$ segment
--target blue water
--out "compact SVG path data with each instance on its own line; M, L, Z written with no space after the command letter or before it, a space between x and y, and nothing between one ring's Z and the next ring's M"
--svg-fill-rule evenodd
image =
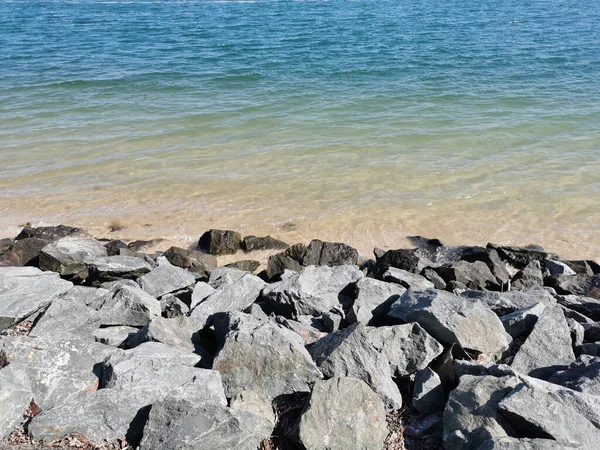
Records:
M97 226L117 217L132 225L177 220L181 225L169 231L186 234L211 224L268 232L291 222L300 236L325 230L355 239L366 233L434 234L449 239L536 241L564 248L585 242L584 252L600 254L600 1L529 0L497 2L489 0L419 1L187 1L183 2L55 1L0 1L0 213L4 229L23 221L67 221Z

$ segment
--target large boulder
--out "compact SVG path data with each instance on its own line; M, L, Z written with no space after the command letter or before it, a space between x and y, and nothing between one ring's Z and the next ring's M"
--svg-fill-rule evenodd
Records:
M386 424L386 412L384 404L379 397L367 384L360 380L346 377L335 377L328 380L316 382L307 404L298 421L295 432L301 445L308 450L337 450L358 449L371 450L382 449L388 432Z
M511 289L516 290L529 290L543 287L544 283L543 275L541 269L540 261L535 260L531 262L513 277Z
M252 235L244 237L242 242L241 247L244 252L249 252L259 250L286 249L290 246L282 241L276 239L270 236L262 237L257 237Z
M142 327L148 324L152 319L161 315L161 309L160 304L157 299L148 294L139 287L135 287L125 284L121 284L115 286L110 292L99 301L96 302L92 305L99 311L101 325L106 326L112 326L121 325Z
M72 235L61 238L43 247L39 255L39 267L43 270L56 272L63 276L71 276L79 274L83 274L82 278L86 278L87 273L86 262L98 257L107 257L107 248L96 239L88 235L83 234L81 235Z
M559 304L563 306L586 316L595 321L600 321L600 301L599 299L575 295L559 295L555 297Z
M195 272L204 273L209 272L217 267L217 261L215 256L191 249L185 249L177 247L172 247L163 253L163 255L172 265L186 269L194 269Z
M3 259L7 259L9 264L19 266L34 266L38 265L40 252L48 243L48 241L37 238L29 238L15 241L8 252Z
M149 294L157 298L169 293L174 292L195 284L196 280L196 276L190 272L173 265L164 257L159 257L157 260L158 266L146 274L138 278L137 281L141 288Z
M423 276L406 271L406 270L390 267L383 275L383 280L389 282L398 284L407 289L411 288L415 290L424 290L434 288L434 284Z
M600 396L600 357L595 357L588 355L582 355L565 370L556 372L548 381L552 383L558 384L580 392L592 395Z
M460 294L463 297L475 301L479 301L500 316L532 306L538 303L542 303L547 306L556 306L557 303L555 299L547 290L541 289L534 289L523 291L513 290L505 292L492 292L468 290Z
M576 295L600 299L600 274L594 275L558 275L547 278L547 284L555 289L558 294L563 295Z
M505 315L500 318L504 326L506 331L510 334L513 339L523 335L529 334L540 316L547 307L542 303L538 303L528 307Z
M19 269L10 267L0 267L0 331L5 330L35 313L46 308L57 298L66 292L73 286L70 282L60 279L57 274L50 272L43 272L38 269L31 267Z
M425 291L415 291L409 290L398 300L392 305L389 315L403 320L407 322L417 322L431 335L439 341L449 344L457 343L466 349L482 353L497 354L507 350L511 340L498 317L480 302L468 300L448 292L429 289Z
M363 324L355 324L346 329L331 333L313 344L309 350L312 357L325 377L344 376L356 378L365 381L384 401L387 407L391 409L399 409L402 405L402 398L397 386L392 379L392 375L388 358L374 349L369 340L368 331Z
M35 238L40 239L48 243L67 236L85 234L84 230L78 228L60 224L56 226L49 226L33 227L27 226L22 229L20 233L16 236L15 240L19 241L20 240Z
M449 266L440 266L434 270L443 278L446 283L455 282L460 283L469 289L478 290L500 290L500 284L487 265L481 261L470 262L461 260Z
M152 270L152 266L144 259L133 256L109 256L97 258L87 263L90 279L97 282L113 281L123 279L136 279Z
M374 319L386 316L391 306L406 290L405 288L396 284L365 277L359 280L356 284L357 295L348 314L348 322L352 324L358 322L368 324Z
M154 317L150 323L142 328L136 333L128 338L123 345L126 348L136 347L142 343L150 341L160 342L171 347L179 348L190 352L201 351L198 343L199 341L198 330L190 319L184 316L172 318Z
M520 269L524 268L530 263L534 261L542 261L546 259L559 259L556 255L547 252L541 247L532 245L527 247L507 246L502 246L496 245L489 243L486 248L494 249L497 251L501 259L513 266Z
M234 254L239 250L241 242L241 237L240 233L230 230L223 230L211 229L203 234L199 239L198 246L200 249L204 250L213 255L219 255Z
M12 365L0 369L0 441L6 436L12 432L21 421L33 397L28 377L24 370L16 368Z
M303 266L319 265L324 266L355 265L358 261L358 251L355 249L343 243L325 242L315 239L310 242L306 249L302 262Z
M376 255L376 263L372 269L372 274L377 278L381 278L386 271L391 267L402 269L414 273L420 273L426 267L436 266L430 259L428 255L420 249L399 249L397 250L389 250L380 255Z
M418 371L415 377L412 401L412 405L423 415L428 415L443 411L445 406L446 397L440 378L436 372L429 368Z

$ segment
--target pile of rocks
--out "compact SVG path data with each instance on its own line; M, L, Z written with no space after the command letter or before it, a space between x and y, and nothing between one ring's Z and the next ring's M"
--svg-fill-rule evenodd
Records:
M592 261L564 261L538 247L447 247L437 240L414 238L415 249L375 250L375 259L361 260L357 251L345 244L318 241L290 246L270 237L244 237L230 230L210 230L200 238L198 249L171 248L163 253L143 254L144 242L100 241L79 228L57 227L26 228L14 239L0 240L0 439L9 436L29 410L25 429L32 441L53 441L77 434L96 444L116 442L142 449L255 449L259 448L354 449L415 448L420 438L432 447L459 450L518 449L598 449L600 444L600 266ZM275 252L258 275L260 262L245 259L227 267L218 267L216 255L271 249ZM408 411L412 414L412 427L390 419Z

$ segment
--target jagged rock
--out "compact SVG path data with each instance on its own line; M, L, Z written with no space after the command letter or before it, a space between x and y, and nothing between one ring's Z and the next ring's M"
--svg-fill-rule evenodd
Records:
M164 252L163 256L168 259L171 264L185 269L198 268L197 272L201 273L205 273L216 268L217 266L216 256L200 252L196 250L179 248L180 247L172 247Z
M198 336L198 330L193 323L188 317L180 316L181 317L169 318L157 317L151 320L151 322L129 338L123 345L126 348L131 348L139 345L144 342L151 341L160 342L170 347L174 347L193 352L198 348L199 337Z
M324 326L326 332L331 332L335 331L339 329L342 323L343 317L343 311L336 312L327 312L322 315L320 319Z
M383 280L387 282L395 283L400 285L407 289L411 288L415 290L424 290L434 288L434 284L423 276L400 269L391 267L383 274Z
M506 331L510 334L512 339L530 332L534 326L539 317L546 308L546 306L542 303L538 303L531 306L500 317Z
M512 376L516 376L518 373L509 366L505 364L494 364L489 361L476 362L467 360L454 360L453 364L456 377L458 379L465 375L480 376L478 377L490 375L495 377Z
M547 387L541 384L537 385L526 382L519 385L498 404L499 409L515 428L525 435L554 440L567 446L572 446L590 450L597 447L600 437L600 430L597 426L600 409L600 398L579 393L566 388L562 388L548 383Z
M515 435L514 430L498 409L498 404L505 397L520 383L516 377L508 376L502 377L465 375L460 378L460 382L457 388L451 392L444 413L444 448L455 450L474 450L489 440L506 437L510 434Z
M71 235L59 239L43 247L39 255L39 265L40 269L56 272L63 276L72 276L86 271L86 262L95 258L107 256L107 249L98 241L92 237L87 235Z
M307 404L297 424L295 433L304 449L312 450L383 449L384 441L388 433L386 422L386 411L382 401L367 384L360 380L346 377L335 377L329 380L316 382Z
M580 313L595 321L600 321L600 300L598 299L588 297L573 295L557 295L556 299L559 304L565 307Z
M430 268L425 268L421 273L424 277L432 283L436 289L446 289L446 282L434 269Z
M194 287L192 293L192 297L190 305L190 312L200 303L215 292L217 290L208 284L208 283L200 281Z
M572 345L574 348L578 346L583 344L585 331L584 327L578 322L571 318L566 318L567 323L571 336Z
M137 281L143 290L154 297L158 298L164 295L188 287L196 283L196 277L190 272L170 264L168 260L164 257L159 257L157 260L158 266L146 274L138 278Z
M208 283L210 286L216 289L224 285L229 285L234 283L241 279L241 278L249 273L236 268L226 267L219 267L211 271Z
M140 450L193 450L197 449L226 450L232 449L241 450L255 450L260 446L261 442L269 437L273 427L262 418L251 413L214 405L197 405L184 399L167 398L155 403L150 412L148 420L143 432L143 438L140 444Z
M302 262L303 266L319 265L323 266L356 265L358 260L358 251L344 243L324 242L315 239L310 242L306 249Z
M229 333L225 336L223 344L213 363L213 369L221 373L227 397L231 398L244 391L253 390L261 392L271 400L281 395L297 392L309 392L311 384L322 376L306 350L302 338L295 333L270 321L264 322L238 312L238 318L229 324ZM228 313L228 320L232 318Z
M424 291L415 291L409 290L404 294L392 306L389 315L403 320L407 322L417 322L432 336L439 341L450 344L459 343L463 348L483 353L501 353L507 349L511 341L510 337L505 331L501 322L495 314L480 302L468 300L462 297L444 291L430 290Z
M298 321L287 319L281 316L277 316L275 319L276 323L277 323L299 335L304 340L305 345L309 345L317 341L328 334L314 325L315 319L311 316L300 316Z
M301 264L296 260L289 256L287 249L286 251L273 255L268 258L266 273L268 278L272 279L279 275L283 274L287 270L292 270L298 272L302 270Z
M34 238L24 239L15 241L7 255L8 261L12 264L19 266L32 265L37 265L39 261L39 254L42 248L49 243L45 240Z
M552 383L558 384L577 391L592 395L600 396L600 358L587 355L582 355L566 369L556 372L548 381Z
M461 259L473 263L477 261L481 261L487 265L491 272L502 285L506 285L512 278L510 273L507 268L506 264L500 258L497 251L491 248L473 247L465 247L461 255Z
M271 402L262 392L258 391L249 390L240 393L230 400L230 407L235 410L248 412L263 418L270 424L271 428L275 426L277 419Z
M151 271L153 267L147 262L140 258L132 256L106 256L108 257L96 258L87 264L90 278L99 282L112 281L123 279L135 279Z
M85 234L85 231L81 229L60 224L59 226L24 227L15 239L16 241L32 238L40 239L48 243L61 238L75 234Z
M101 325L108 326L124 325L129 326L142 327L148 324L153 318L161 316L161 309L159 301L148 294L140 288L136 288L126 285L119 285L94 306L98 311L100 315Z
M549 292L543 289L536 289L528 291L489 292L468 290L460 294L464 298L481 301L485 306L501 316L532 306L540 302L547 306L556 306L557 302Z
M104 245L107 251L107 256L115 256L120 254L120 249L128 248L127 244L124 241L120 240L112 240L104 244Z
M111 354L115 349L93 342L77 340L61 341L50 341L28 336L6 337L0 342L9 358L11 367L24 370L29 379L32 393L37 405L43 410L61 404L77 393L96 389L98 384L98 378L94 371L94 366Z
M212 315L219 312L238 311L242 311L256 301L266 284L259 278L244 272L244 275L238 280L232 284L226 284L222 286L195 306L190 315L198 329L203 328L207 323Z
M374 390L379 394L390 409L399 409L402 405L402 398L398 389L393 381L388 360L382 353L376 352L369 341L367 330L363 324L355 324L346 329L331 333L313 344L309 350L312 357L325 377L347 376L363 380Z
M465 288L476 290L500 290L500 286L497 279L492 273L489 267L482 261L469 262L465 261L459 261L449 266L441 266L434 269L447 284L451 282L457 282L467 287Z
M548 272L552 275L575 275L576 273L569 265L565 263L560 261L550 260L544 260L544 266Z
M121 346L123 343L134 335L139 331L137 328L128 326L111 326L113 327L100 328L93 332L94 341L96 342L110 346L117 347Z
M133 241L128 244L128 248L132 251L136 253L147 250L151 247L156 245L162 241L162 238L156 238L158 239L144 240L137 240Z
M528 265L515 275L511 287L512 290L529 290L543 287L544 283L540 262L536 260L528 264Z
M583 355L600 356L600 342L595 342L597 343L585 343L579 346L578 349L579 354Z
M570 332L562 311L558 308L546 308L539 317L532 331L517 352L511 364L514 369L522 373L541 378L548 378L555 372L571 364L576 359L573 350Z
M373 269L373 275L377 278L381 278L386 271L391 267L402 269L414 273L419 273L426 267L432 267L436 265L424 255L420 249L399 249L397 250L389 250L379 257L376 256L376 263Z
M567 446L563 443L557 443L556 441L548 439L541 439L519 438L506 437L494 440L488 440L475 450L567 450L571 449L575 450L576 448L583 450L579 447L575 447Z
M412 400L412 405L423 415L431 414L443 411L445 406L445 394L439 377L431 368L426 368L416 373L414 384L414 388Z
M186 304L173 294L167 294L162 297L159 301L161 308L161 313L162 317L168 318L172 318L182 316L188 314L190 309Z
M250 236L245 236L241 244L241 247L244 252L249 252L257 250L285 249L289 247L289 245L282 241L276 239L270 236L262 237L257 237L252 235Z
M43 272L38 269L30 268L20 271L10 267L0 267L0 332L21 321L33 314L47 307L57 298L66 292L73 286L70 282L60 279L57 274L50 272Z
M389 362L391 374L397 377L406 376L423 369L435 358L441 354L443 350L443 346L432 337L422 328L416 323L381 327L367 327L367 337L370 343L376 350L384 355Z
M33 397L28 377L23 369L18 369L10 365L0 370L0 440L12 432L21 421Z
M552 277L548 277L546 281L549 286L555 289L558 294L563 295L577 295L589 297L596 299L600 299L600 275L557 275Z
M265 320L268 319L268 315L264 312L261 306L256 303L254 303L251 305L242 312L244 312L256 318Z
M564 261L570 268L578 274L591 275L600 273L600 265L594 261L588 260L572 260L570 261Z
M348 314L348 321L350 324L360 322L368 325L372 319L382 316L386 316L393 302L397 300L406 290L404 287L371 278L366 277L359 280L356 285L357 297L352 306Z
M308 266L301 272L273 284L266 286L263 292L263 300L277 312L287 317L291 314L293 318L305 314L318 316L331 311L338 311L342 310L345 302L349 306L352 300L343 298L343 292L349 285L358 281L364 276L357 266L337 266L333 267L323 266Z
M261 263L259 261L251 260L241 260L233 263L227 264L226 267L230 267L235 268L248 272L253 273L259 268Z
M595 322L593 323L584 323L582 326L584 330L584 340L587 342L596 342L600 341L600 322Z
M546 259L558 259L558 256L545 252L542 247L534 246L523 247L507 246L497 246L493 244L488 244L487 248L495 249L498 253L501 259L506 261L510 264L520 269L525 267L533 261L542 261Z
M234 254L239 250L241 242L241 237L240 233L230 230L223 230L211 229L203 234L200 238L198 243L198 247L213 255L217 255Z

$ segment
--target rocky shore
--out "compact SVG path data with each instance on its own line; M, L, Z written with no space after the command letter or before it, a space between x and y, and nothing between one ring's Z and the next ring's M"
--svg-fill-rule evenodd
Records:
M291 245L270 237L243 236L231 230L209 230L199 238L198 248L146 253L149 242L102 241L79 229L62 225L54 227L24 228L17 237L0 241L0 449L58 448L221 449L442 449L453 450L572 449L597 450L600 446L600 265L592 261L563 260L539 247L513 247L496 245L449 247L435 239L413 237L414 249L374 250L373 259L363 258L347 244L320 241ZM219 268L219 255L245 255L236 262ZM256 251L272 251L265 265L251 258Z

